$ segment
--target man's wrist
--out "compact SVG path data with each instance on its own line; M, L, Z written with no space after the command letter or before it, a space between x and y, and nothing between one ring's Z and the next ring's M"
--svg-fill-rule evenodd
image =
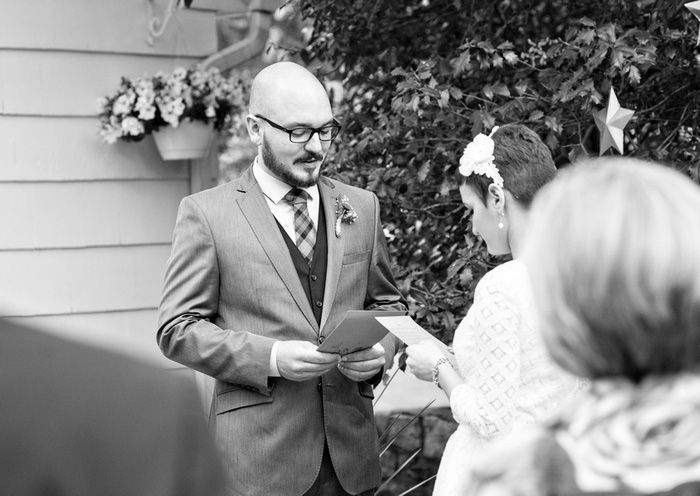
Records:
M272 348L270 357L269 370L269 377L280 377L281 375L278 368L277 361L277 351L280 341L275 341Z

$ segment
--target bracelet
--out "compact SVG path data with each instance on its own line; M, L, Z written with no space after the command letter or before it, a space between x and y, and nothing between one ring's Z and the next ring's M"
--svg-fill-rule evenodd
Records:
M442 357L437 361L432 370L433 378L433 382L437 387L441 389L441 387L438 380L439 368L442 364L449 363L448 359L444 357Z

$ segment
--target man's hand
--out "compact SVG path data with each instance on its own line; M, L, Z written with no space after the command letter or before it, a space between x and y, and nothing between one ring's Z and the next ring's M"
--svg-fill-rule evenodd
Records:
M380 371L385 364L385 351L382 345L377 342L373 347L344 355L338 367L341 372L347 377L357 382L367 380L371 378Z
M277 364L280 375L284 378L295 381L304 381L318 377L329 371L339 364L340 358L339 354L325 353L316 351L317 346L308 341L280 341L277 350Z

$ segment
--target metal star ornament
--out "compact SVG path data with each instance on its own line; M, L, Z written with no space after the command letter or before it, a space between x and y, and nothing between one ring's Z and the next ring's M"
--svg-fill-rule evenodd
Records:
M634 114L634 111L620 107L619 103L613 88L611 88L607 109L596 112L593 115L595 123L600 133L600 139L599 154L602 155L608 148L613 147L621 154L624 154L624 141L623 130Z
M683 4L698 20L700 20L700 0L699 1L695 1ZM698 39L696 43L696 45L700 45L700 30L698 34Z

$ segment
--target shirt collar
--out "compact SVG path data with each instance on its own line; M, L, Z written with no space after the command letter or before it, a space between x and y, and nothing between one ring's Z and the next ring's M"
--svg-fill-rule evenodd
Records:
M263 194L275 204L279 203L293 187L265 171L258 163L258 157L256 156L253 163L253 175L260 186ZM314 185L309 188L300 188L309 193L312 201L318 201L320 196L318 186Z

